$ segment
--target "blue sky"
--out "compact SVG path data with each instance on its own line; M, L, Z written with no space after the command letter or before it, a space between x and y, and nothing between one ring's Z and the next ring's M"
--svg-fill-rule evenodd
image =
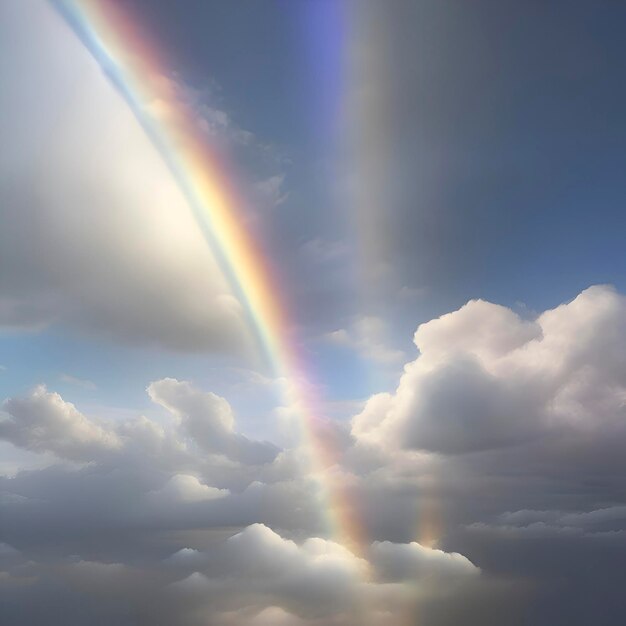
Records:
M533 312L568 299L590 284L609 283L623 289L624 259L620 246L624 224L622 167L624 91L618 79L625 62L620 46L622 7L593 7L585 3L543 8L506 3L468 8L461 3L399 3L392 16L373 10L365 19L376 23L377 39L372 45L384 50L388 72L363 77L382 90L383 110L378 119L358 121L356 132L367 136L367 124L378 124L394 154L382 166L383 206L375 207L376 249L367 252L368 263L389 262L393 289L413 296L403 297L386 288L372 288L354 267L358 240L359 199L341 191L343 168L336 155L346 148L349 118L361 114L344 110L356 80L350 76L350 49L360 34L355 8L328 2L206 4L198 1L179 4L132 2L134 12L160 43L178 76L272 152L271 157L239 151L241 176L253 180L280 177L282 202L262 214L269 245L310 346L332 396L361 398L373 390L363 384L359 361L316 340L319 336L350 324L352 318L375 314L391 325L387 340L397 348L411 351L411 335L417 324L478 297ZM82 368L80 344L69 333L55 331L6 337L7 357L23 351L35 362L27 366L43 380L56 376L45 361L55 361L59 370ZM144 383L156 372L141 373L136 351L104 346L108 364L86 364L91 376L106 382L113 370ZM35 383L18 375L19 362L3 375L5 387ZM375 159L388 148L365 141L359 145ZM177 357L151 355L167 369ZM309 257L326 253L331 257L320 262Z
M383 121L396 143L393 176L401 197L380 213L410 263L426 256L439 292L458 299L480 296L495 298L510 304L521 298L532 306L546 305L593 282L621 283L624 258L619 253L619 235L623 222L620 154L624 139L622 115L626 95L619 79L625 62L620 43L624 8L618 5L598 7L585 3L555 3L549 7L485 2L469 8L458 2L426 2L417 4L399 2L394 17L379 20L377 26L391 60L386 96L391 105ZM308 196L314 204L325 192L311 185L324 154L311 152L319 127L320 103L325 97L344 98L349 85L337 84L336 70L312 72L306 60L321 40L339 63L349 44L350 26L327 27L322 20L302 23L314 13L330 14L334 3L239 3L231 9L191 2L182 13L172 5L149 9L152 3L135 3L182 66L197 82L217 80L226 104L240 124L288 150L294 161L294 195L306 216ZM347 10L334 8L336 20L346 19ZM316 213L332 213L341 207L317 207ZM310 186L300 187L298 178L306 178ZM433 166L437 180L427 180Z

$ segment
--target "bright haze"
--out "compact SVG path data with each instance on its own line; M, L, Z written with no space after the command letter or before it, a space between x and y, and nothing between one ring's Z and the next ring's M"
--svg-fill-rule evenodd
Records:
M0 8L0 623L13 626L554 626L623 625L626 546L626 86L626 4L594 1L544 2L433 0L3 0Z

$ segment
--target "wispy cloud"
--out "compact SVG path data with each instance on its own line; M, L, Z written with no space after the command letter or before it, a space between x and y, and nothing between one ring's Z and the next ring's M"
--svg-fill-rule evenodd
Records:
M80 378L64 373L59 376L59 380L66 383L89 390L94 390L98 388L95 383L89 380Z
M284 188L285 175L281 173L269 177L260 181L255 184L255 190L264 202L272 208L280 205L288 198L289 194Z
M329 240L317 237L304 243L301 248L301 252L306 259L315 264L323 264L328 263L342 259L350 253L350 247L345 241L337 240Z
M350 348L355 350L363 357L384 364L389 365L398 364L405 356L404 352L389 346L387 340L387 328L385 323L381 318L374 316L362 316L355 319L349 329L342 328L326 334L325 339L333 344Z

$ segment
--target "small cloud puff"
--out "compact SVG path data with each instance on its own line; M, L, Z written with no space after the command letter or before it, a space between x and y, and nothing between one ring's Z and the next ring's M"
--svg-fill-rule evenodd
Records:
M192 503L218 499L228 495L229 491L224 489L219 489L203 484L194 476L186 474L176 474L169 479L164 486L157 490L149 493L154 499L168 505L173 505L183 503Z
M59 394L47 391L46 386L40 385L33 390L29 396L22 398L12 398L4 402L3 407L7 417L0 421L0 437L20 447L37 452L51 452L60 457L75 461L88 461L97 456L114 452L122 447L122 440L115 432L81 414L74 405L63 400Z

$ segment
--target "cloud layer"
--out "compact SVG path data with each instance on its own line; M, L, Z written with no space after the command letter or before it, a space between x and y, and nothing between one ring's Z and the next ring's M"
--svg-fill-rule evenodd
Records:
M35 611L29 614L29 623L39 623L36 608L54 588L71 605L76 597L85 597L91 615L121 611L129 601L144 624L260 623L275 614L288 623L351 623L366 610L373 615L394 603L409 612L410 587L420 580L459 584L480 572L467 558L412 543L375 542L359 557L332 540L307 535L320 520L318 488L298 463L285 463L288 452L238 434L231 406L221 397L194 389L189 383L168 379L152 383L147 390L151 398L170 412L170 424L162 427L144 417L122 422L101 421L85 416L74 406L40 385L25 397L6 400L0 425L0 437L27 450L52 453L64 463L2 479L3 505L2 591L12 611L23 613L20 594L12 596L13 589L25 592ZM304 537L299 543L283 536L265 524L285 528L288 535Z
M618 575L626 549L624 498L626 427L626 299L608 286L591 287L572 301L526 321L504 307L478 300L419 327L414 338L421 354L406 366L395 392L374 396L351 422L330 424L329 434L338 448L337 464L312 474L304 449L282 449L238 431L236 416L226 399L173 378L155 381L146 389L151 400L165 411L165 419L103 419L86 415L58 394L40 386L24 396L6 399L0 421L0 437L20 448L57 457L57 464L1 478L3 519L1 589L11 616L27 615L29 624L48 623L39 606L57 606L65 625L109 618L119 623L248 625L269 623L307 625L415 623L416 619L443 626L454 624L464 615L469 623L499 624L504 610L512 623L549 624L557 609L573 624L582 624L590 612L619 605ZM368 539L356 555L334 541L327 525L322 485L331 486L363 521ZM605 615L602 624L619 623Z

